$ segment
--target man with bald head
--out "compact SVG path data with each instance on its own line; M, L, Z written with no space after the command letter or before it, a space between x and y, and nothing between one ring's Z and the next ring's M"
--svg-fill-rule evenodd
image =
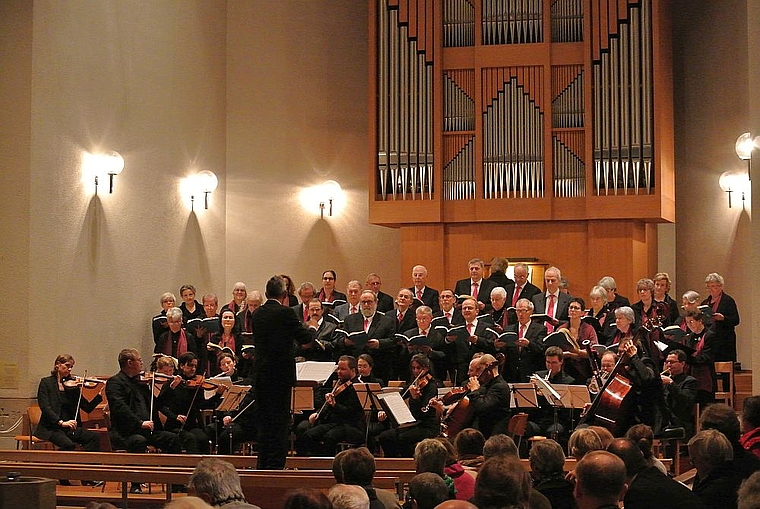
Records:
M423 304L431 308L434 314L438 313L440 310L439 299L439 291L426 286L428 272L426 267L422 265L415 265L412 270L413 287L408 288L413 292L415 298L423 302Z
M586 455L578 463L575 470L576 481L574 491L574 497L579 509L597 509L601 507L618 507L618 501L623 499L628 487L626 483L626 468L624 463L618 456L606 451L592 451Z

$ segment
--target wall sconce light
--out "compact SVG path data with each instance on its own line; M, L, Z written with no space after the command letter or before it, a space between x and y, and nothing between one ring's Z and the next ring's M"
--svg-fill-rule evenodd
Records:
M83 158L82 171L86 178L94 178L95 188L95 194L97 194L100 177L109 176L109 194L113 193L114 176L120 174L124 168L124 159L118 152L114 151L96 154L85 153Z
M302 189L300 196L301 204L305 211L314 212L318 207L320 218L324 220L325 214L331 218L334 213L338 213L343 205L345 200L341 186L335 180L328 180L322 184Z
M760 136L753 138L749 132L745 132L738 137L735 144L735 151L738 157L742 160L747 160L747 171L748 179L751 180L751 164L752 154L755 149L760 147Z
M190 197L191 203L191 211L194 211L194 203L196 196L203 194L204 198L204 209L209 209L209 195L218 187L218 179L214 172L207 170L202 170L196 174L185 179L183 183L184 192Z
M741 194L742 203L745 201L745 194L750 188L750 182L747 174L742 172L724 172L719 179L719 184L722 190L728 194L728 207L732 209L732 193L736 192Z

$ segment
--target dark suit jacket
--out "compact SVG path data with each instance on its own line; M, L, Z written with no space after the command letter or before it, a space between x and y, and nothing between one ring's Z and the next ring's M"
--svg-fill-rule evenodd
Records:
M291 308L281 305L278 301L269 299L258 309L254 316L254 332L253 339L256 350L253 369L253 378L256 385L263 384L295 387L295 380L294 343L303 344L310 342L312 338L307 328L296 317Z
M382 313L387 313L394 309L394 298L387 294L380 291L377 296L378 299L377 310Z
M542 293L541 289L529 282L525 282L527 283L522 287L520 294L518 298L525 298L532 301L532 297L538 294ZM512 293L507 294L508 301L508 305L512 306L511 305L513 297Z
M515 281L508 277L502 272L495 272L490 275L488 279L494 283L498 287L503 287L506 291L507 299L511 299L515 286ZM508 308L511 304L511 300L508 300L506 305Z
M451 320L450 325L458 325L464 323L464 319L459 309L453 308L452 316ZM434 314L434 321L433 326L438 325L443 325L450 326L445 323L446 319L442 310Z
M123 437L127 437L139 433L143 421L152 420L150 413L150 404L152 396L148 384L142 384L131 378L122 371L110 377L106 384L106 397L109 407L111 422L111 427Z
M403 318L401 322L399 322L397 316L399 311L395 310L388 313L387 316L392 317L396 324L396 328L395 332L402 334L410 329L415 328L417 324L415 311L410 307L404 314Z
M568 309L569 303L572 297L569 295L560 291L558 295L556 312L554 318L560 321L565 321L569 320ZM533 296L532 301L535 307L534 313L538 314L542 313L546 313L546 294L542 292Z
M624 499L625 507L635 508L654 508L666 506L670 509L702 509L706 507L696 494L680 483L669 478L655 467L648 467L637 474L631 483Z
M351 303L346 303L338 306L334 309L332 314L340 320L344 320L350 313L351 307ZM360 313L360 305L361 304L357 303L356 308L357 309L356 313Z
M543 339L547 334L546 326L531 320L525 332L525 339L529 340L529 345L518 350L518 347L505 347L496 351L505 353L507 359L503 376L510 382L527 382L531 374L545 367L544 354ZM519 323L508 325L506 331L518 332Z
M165 353L178 359L179 356L176 351L177 345L172 344L173 339L172 338L173 332L168 328L161 336L158 343L155 346L154 353ZM185 330L185 334L187 346L187 350L196 354L200 358L201 353L198 347L198 343L196 338L192 332Z
M307 304L299 304L291 307L300 321L303 323L304 321L304 308L305 306L308 310Z
M483 312L488 312L491 310L490 295L491 291L497 286L494 282L484 278L479 282L478 293L478 301L484 303L485 305ZM456 295L472 295L472 290L471 285L472 283L470 278L457 281L454 291Z
M34 432L35 436L44 440L49 440L53 430L61 429L58 425L59 420L67 421L75 418L80 426L81 420L79 415L75 415L80 393L80 388L68 388L62 392L58 390L58 384L56 375L51 375L40 380L37 396L39 406L42 413L38 427ZM82 397L80 407L87 412L92 412L103 399L99 393L90 403Z
M356 357L363 353L369 353L375 358L378 354L382 355L391 353L395 344L394 335L396 331L396 320L390 316L380 313L376 313L373 318L368 330L368 335L369 339L377 339L380 344L378 350L366 348L360 349L355 346L346 346L344 342L344 337L339 338L336 343L341 355L352 355ZM348 316L344 321L343 328L346 332L355 332L363 330L364 324L364 316L360 313L356 313Z
M435 315L440 309L439 295L439 291L426 286L425 285L422 295L422 301L426 306L430 307ZM416 298L416 288L413 286L408 289L414 294L414 298Z

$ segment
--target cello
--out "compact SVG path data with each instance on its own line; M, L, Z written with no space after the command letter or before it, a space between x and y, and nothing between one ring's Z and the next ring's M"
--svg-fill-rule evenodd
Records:
M581 418L578 425L599 425L609 430L616 437L624 435L626 431L626 415L629 414L630 398L626 402L626 397L632 389L632 382L621 374L627 360L638 352L633 337L625 341L618 347L619 358L614 368L591 405Z
M442 419L442 436L452 439L472 420L473 409L470 405L470 400L468 396L471 391L468 381L464 386L452 388L449 392L440 399L444 405L452 405ZM482 386L491 381L494 377L499 375L493 373L493 368L499 366L505 358L504 354L499 353L494 360L486 366L477 378L478 383Z

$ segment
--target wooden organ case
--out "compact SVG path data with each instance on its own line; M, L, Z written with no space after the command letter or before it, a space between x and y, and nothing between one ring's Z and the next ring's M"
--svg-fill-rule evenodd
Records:
M674 221L673 118L669 12L666 0L370 0L370 223L401 228L401 271L405 275L416 262L429 266L431 286L442 288L467 275L466 261L473 257L537 258L560 267L581 296L603 275L615 275L621 290L631 293L638 278L655 274L657 260L656 223Z

